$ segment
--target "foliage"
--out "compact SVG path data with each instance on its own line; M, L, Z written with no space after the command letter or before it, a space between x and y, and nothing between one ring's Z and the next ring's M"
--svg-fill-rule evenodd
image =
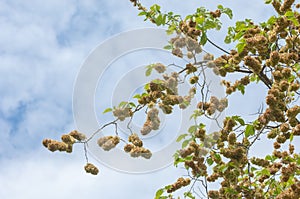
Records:
M273 6L277 13L265 21L257 24L250 19L236 22L234 27L229 27L224 43L236 43L235 48L228 52L215 44L209 39L209 31L221 29L221 15L225 14L231 19L233 15L231 10L219 5L215 11L210 11L203 7L197 8L195 13L183 17L172 12L163 13L161 7L156 4L147 9L138 0L130 0L140 11L139 15L159 26L166 26L168 34L176 33L176 37L172 39L165 48L171 51L176 56L189 59L189 63L182 67L181 71L170 74L165 74L166 66L160 63L155 63L147 66L145 75L150 76L153 69L162 74L162 78L153 80L146 85L144 92L135 96L137 103L131 102L121 102L119 106L106 109L103 113L112 112L116 120L104 125L89 138L76 131L62 137L62 142L46 139L42 143L51 151L61 151L72 152L73 143L81 143L85 145L100 131L108 125L117 125L116 121L123 121L127 118L133 119L135 113L143 109L147 112L146 121L141 131L142 136L148 134L152 131L159 129L160 121L157 112L161 111L165 114L172 114L174 107L184 109L188 106L195 95L199 95L201 99L190 118L196 123L177 138L177 142L182 142L182 148L174 153L174 167L182 166L187 170L188 178L179 177L176 182L158 190L155 195L155 199L174 198L174 192L180 189L185 189L183 198L209 198L213 199L224 198L279 198L296 199L300 198L300 158L299 153L295 152L294 137L300 136L300 126L299 119L300 107L297 103L297 99L300 95L299 91L300 63L300 14L297 10L300 4L295 5L295 0L265 0L266 6ZM219 126L219 132L209 132L204 123L198 122L204 117L216 122L219 114L228 106L228 97L237 91L244 94L249 83L264 84L267 90L265 101L267 107L259 112L255 120L248 122L241 116L233 115L228 115ZM124 151L135 157L151 158L151 151L143 147L143 143L137 134L132 133L128 141L122 140L125 144ZM212 70L217 75L223 78L222 83L226 89L226 97L219 99L214 96L208 96L209 85L205 78L206 70ZM273 152L263 157L250 156L250 153L258 143L266 139L273 143ZM116 135L99 138L98 145L105 150L109 150L119 144L120 139L116 131ZM208 42L212 44L225 54L215 58L210 54L206 54L200 62L197 55L202 52L202 47ZM178 83L180 74L188 78L192 88L185 96L178 95ZM98 169L93 165L87 162L86 171L93 174L98 174ZM244 76L231 83L227 78L228 74L239 74ZM210 189L210 183L219 182L219 188L215 190ZM194 186L202 187L201 191L195 191Z

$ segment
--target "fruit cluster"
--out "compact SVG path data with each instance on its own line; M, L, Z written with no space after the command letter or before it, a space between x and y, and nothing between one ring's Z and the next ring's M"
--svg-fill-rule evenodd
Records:
M86 138L86 136L76 130L72 131L68 134L62 135L61 138L62 141L60 141L49 139L44 139L42 143L46 148L52 152L57 151L71 153L73 149L73 145L75 142L79 142L85 140Z
M171 193L181 188L182 187L189 185L191 181L190 178L185 178L179 177L181 178L178 178L176 182L173 184L171 186L167 191L169 193Z
M141 133L142 135L146 135L150 133L153 130L158 130L160 125L160 120L158 116L159 112L159 110L157 108L153 107L147 112L147 117L142 129L141 128Z
M87 173L91 173L93 175L97 175L99 172L98 168L92 164L91 163L87 163L84 167L84 168Z
M99 138L97 144L98 142L98 144L103 150L108 151L116 147L116 145L120 142L120 138L117 136L106 136Z
M126 144L124 147L124 151L131 154L130 155L130 156L135 158L140 157L142 157L146 159L150 159L152 155L151 151L150 150L143 147L143 143L141 139L139 138L137 134L134 133L129 136L128 141L132 143L130 144Z

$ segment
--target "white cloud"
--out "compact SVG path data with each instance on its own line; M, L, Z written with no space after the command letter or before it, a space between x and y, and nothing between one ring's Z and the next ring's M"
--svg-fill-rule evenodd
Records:
M85 163L83 159L77 156L71 155L70 156L59 154L52 154L47 151L39 150L41 151L29 154L20 154L19 157L13 160L5 159L1 160L1 165L6 165L0 169L0 198L7 199L17 199L21 198L28 199L36 199L71 198L75 199L90 198L144 198L148 199L153 198L155 191L164 186L177 180L174 174L180 175L180 171L170 168L156 172L143 175L133 175L117 172L100 165L96 164L101 171L96 177L85 173L83 167Z

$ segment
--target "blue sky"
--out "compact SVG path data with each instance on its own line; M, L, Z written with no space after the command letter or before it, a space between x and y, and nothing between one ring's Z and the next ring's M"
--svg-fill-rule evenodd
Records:
M75 1L69 0L30 0L26 1L18 0L9 1L1 0L0 5L0 94L0 198L7 199L27 198L33 199L46 198L106 198L110 199L119 198L152 198L157 189L176 180L174 173L180 174L184 171L170 167L159 172L142 175L131 175L117 172L98 164L101 174L97 176L89 176L83 171L84 159L81 148L76 147L73 155L53 154L44 149L41 145L41 140L46 137L59 139L60 135L75 128L72 112L72 99L73 85L81 65L92 50L100 43L111 36L120 32L143 27L152 27L151 23L145 23L141 17L137 17L138 10L134 9L129 1L111 0L112 1L96 0ZM274 12L263 7L263 0L247 1L217 1L213 4L206 1L191 0L187 1L178 0L170 1L146 1L146 6L155 2L162 5L163 10L173 10L182 14L193 12L197 6L207 6L212 9L219 3L233 8L235 19L251 18L258 22ZM222 44L224 32L220 32L212 35L212 39L218 43Z

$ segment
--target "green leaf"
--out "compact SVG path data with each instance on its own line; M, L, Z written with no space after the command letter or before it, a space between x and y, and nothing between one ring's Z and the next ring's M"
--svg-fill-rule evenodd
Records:
M231 188L225 188L225 193L228 193L234 195L238 194L238 193L235 189Z
M265 160L267 160L272 162L276 161L277 157L272 155L266 155Z
M215 162L211 159L213 158L208 158L207 161L208 165L210 166Z
M294 17L294 12L292 11L287 11L285 14L286 17Z
M123 107L127 105L129 103L125 101L123 101L119 103L118 107Z
M190 119L195 119L200 116L203 115L203 112L199 110L194 110L194 112L190 117L189 119L192 120Z
M148 82L146 85L145 83L144 89L146 90L150 89L150 84Z
M185 191L184 196L192 199L195 199L195 197L193 196L191 192L186 192Z
M155 20L157 26L164 25L165 23L164 19L166 18L161 14L159 14Z
M223 6L222 5L218 5L217 8L221 10L223 10Z
M205 45L207 41L207 37L206 33L202 33L201 40L200 38L200 43L201 45Z
M267 160L271 161L272 159L273 158L269 155L268 155L264 158Z
M182 163L186 161L185 159L178 157L176 158L175 158L174 162L174 166L177 167L179 163Z
M145 73L146 76L150 76L153 68L152 67L148 67Z
M259 78L258 75L253 73L250 77L250 81L252 82L257 81L255 82L259 82Z
M232 10L228 8L224 8L222 5L218 5L218 10L219 8L221 12L225 14L226 14L231 20L233 16L232 11Z
M202 123L201 123L198 125L200 129L206 128L205 127L206 125Z
M200 16L196 18L195 21L196 23L202 25L204 23L205 19L203 16Z
M251 124L250 124L246 126L245 132L245 136L247 137L251 136L255 134L255 130L253 125Z
M232 40L231 36L227 35L224 40L225 43L228 44L232 42Z
M277 18L276 16L272 16L268 19L267 24L271 26L272 25L276 22Z
M240 31L236 34L235 35L233 39L235 41L241 39L245 32L246 31Z
M139 13L138 16L148 15L147 14L147 12L143 11Z
M233 18L233 14L231 9L227 8L225 8L223 12L231 19Z
M181 136L180 134L176 140L176 142L179 142L185 138L188 134L181 134Z
M136 105L132 102L131 102L128 104L132 107L136 107Z
M160 199L160 196L164 193L164 189L162 189L164 188L160 189L156 192L155 199Z
M288 19L294 23L294 25L298 26L299 24L299 23L296 17L295 16L294 12L292 11L287 11L285 14L285 15Z
M237 88L244 96L245 92L245 86L243 84L239 84L237 87Z
M252 166L250 170L253 172L257 170L257 168L253 167Z
M193 133L196 132L196 131L198 127L197 125L192 125L194 126L189 127L188 131L189 133Z
M228 169L228 165L223 165L220 167L220 171L223 173Z
M269 169L263 168L261 171L262 176L263 175L270 176L270 172Z
M167 45L163 47L165 48L163 49L167 50L171 50L173 48L172 45Z
M245 124L244 120L239 116L232 116L232 120L233 119L239 123L240 125L244 126Z
M141 97L141 95L139 94L135 94L137 95L133 96L133 98L140 99Z
M219 161L221 160L221 158L220 154L216 153L214 153L214 157Z
M244 41L241 42L236 45L236 46L238 53L241 53L244 49L246 45L246 42Z
M299 72L300 70L300 64L298 63L297 62L294 66L297 72Z
M189 144L190 140L185 140L182 144L182 148L184 148Z
M103 113L103 114L106 113L110 112L114 109L110 108L108 108L104 110Z
M150 9L150 10L158 12L160 12L160 8L161 8L159 5L155 4L151 6Z
M292 142L294 138L294 134L293 133L291 134L289 140L290 138L290 142Z
M273 0L265 0L265 4L270 4L272 1Z
M153 83L158 84L160 85L164 83L164 81L160 79L156 79L152 80Z

